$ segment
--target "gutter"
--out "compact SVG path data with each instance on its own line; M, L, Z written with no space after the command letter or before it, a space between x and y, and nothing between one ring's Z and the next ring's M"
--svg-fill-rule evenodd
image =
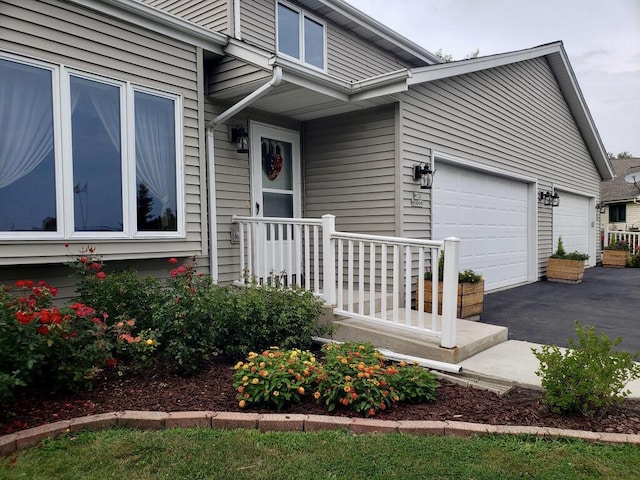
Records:
M279 86L282 80L282 68L278 66L274 66L271 80L266 83L244 98L214 118L212 122L213 125L223 123L234 115L248 107L251 104L263 96L266 95L271 88L275 88Z

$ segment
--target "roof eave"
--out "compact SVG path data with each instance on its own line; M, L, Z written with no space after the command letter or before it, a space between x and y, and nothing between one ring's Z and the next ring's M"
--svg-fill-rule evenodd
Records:
M67 0L81 7L87 8L154 31L201 48L219 55L223 55L223 47L228 43L228 36L205 28L192 23L136 0Z

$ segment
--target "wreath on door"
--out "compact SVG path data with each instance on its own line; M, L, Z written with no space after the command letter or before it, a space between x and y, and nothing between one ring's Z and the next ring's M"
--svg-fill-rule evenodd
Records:
M262 141L262 159L263 171L269 180L273 181L278 177L282 170L283 166L283 159L281 153L280 145L276 145L271 141Z

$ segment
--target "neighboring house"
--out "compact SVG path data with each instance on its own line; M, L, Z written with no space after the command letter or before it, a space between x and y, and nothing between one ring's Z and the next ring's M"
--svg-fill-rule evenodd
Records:
M610 159L616 177L611 181L603 182L600 190L601 202L605 209L601 217L601 223L604 231L621 230L640 230L640 158L625 158L623 159ZM635 184L625 180L626 176L635 174L638 180Z
M561 42L443 65L435 56L340 0L279 1L275 0L0 0L0 283L33 276L71 285L61 263L81 247L91 243L107 261L132 263L142 270L162 274L167 257L193 258L222 283L241 278L238 244L234 243L232 215L318 218L333 213L340 231L429 239L461 237L461 266L484 274L488 291L542 279L559 234L568 250L587 251L594 266L598 247L597 209L600 181L613 179L612 169ZM415 165L429 164L435 172L433 190L424 190L413 177ZM236 126L248 132L248 153L239 153L231 137ZM559 207L545 205L544 192L559 196Z

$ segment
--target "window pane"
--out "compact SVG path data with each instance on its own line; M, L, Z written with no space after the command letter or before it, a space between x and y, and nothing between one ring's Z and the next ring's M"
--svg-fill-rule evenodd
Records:
M71 108L74 203L74 219L75 231L123 231L123 226L120 115L120 87L72 76L70 80Z
M299 59L300 58L299 31L299 14L295 11L289 8L279 4L278 7L278 51Z
M177 231L177 190L175 122L175 100L141 92L135 92L134 106L135 110L136 179L137 193L137 225L139 231Z
M46 69L22 64L12 61L0 59L0 231L56 231L56 202L53 127L52 72Z
M304 30L305 62L320 68L324 68L324 26L310 19L305 17L304 20Z

